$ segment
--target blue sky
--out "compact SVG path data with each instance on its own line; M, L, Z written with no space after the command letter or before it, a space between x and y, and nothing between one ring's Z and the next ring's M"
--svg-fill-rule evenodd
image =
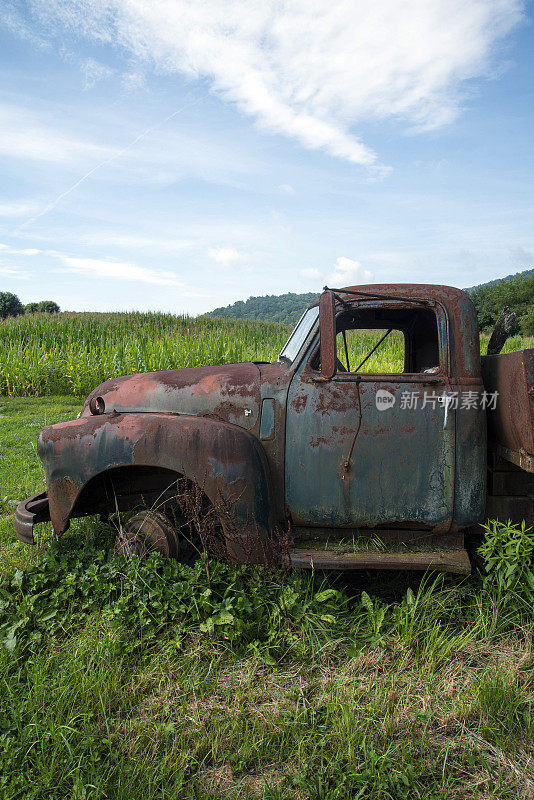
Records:
M0 19L0 290L14 291L24 301L54 298L64 310L154 309L195 314L253 295L320 290L323 285L405 281L471 285L534 266L534 40L530 4L514 0L337 0L135 0L34 0L25 3L3 0Z

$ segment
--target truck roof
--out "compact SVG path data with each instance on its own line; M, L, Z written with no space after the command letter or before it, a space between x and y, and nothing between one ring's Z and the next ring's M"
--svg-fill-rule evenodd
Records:
M439 302L445 309L449 322L447 332L451 362L451 375L481 380L479 328L475 307L468 293L458 288L444 285L407 283L385 283L383 284L368 284L339 288L330 287L341 297L348 301L358 299L354 292L361 292L363 297L367 294L385 296L393 299L401 297ZM318 305L318 300L311 305Z

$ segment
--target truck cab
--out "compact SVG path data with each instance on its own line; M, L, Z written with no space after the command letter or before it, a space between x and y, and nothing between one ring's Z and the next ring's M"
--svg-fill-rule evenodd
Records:
M228 557L239 561L266 562L281 541L285 541L278 556L296 567L339 569L365 568L471 570L463 536L484 520L488 502L488 418L495 438L502 438L510 410L497 407L502 381L488 364L484 383L476 312L467 293L446 286L395 284L328 289L306 310L275 363L259 362L156 372L110 379L90 393L77 419L42 429L37 447L47 476L47 491L21 502L14 520L20 540L33 542L33 525L51 518L56 534L64 533L73 517L136 510L135 523L125 523L131 549L152 547L178 557L188 508L179 498L193 487L216 515ZM527 421L519 449L532 448L533 380L526 372L518 391L527 391ZM529 475L520 481L527 498L526 513L534 472L490 449L495 463ZM524 351L529 364L533 351Z

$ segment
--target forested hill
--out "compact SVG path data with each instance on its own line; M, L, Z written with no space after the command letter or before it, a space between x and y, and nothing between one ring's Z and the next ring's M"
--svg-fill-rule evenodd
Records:
M505 305L518 313L518 328L524 335L534 335L534 268L519 273L466 289L471 296L477 309L480 327L484 329L492 328ZM288 293L281 295L271 295L251 297L245 301L238 301L228 306L215 309L210 314L214 316L274 321L294 325L308 305L316 299L318 295L314 293Z
M294 325L298 320L308 305L318 297L318 293L306 293L302 294L288 293L281 295L271 295L251 297L244 301L238 301L228 306L215 309L210 315L222 317L233 317L257 320L269 320Z
M507 306L518 314L518 328L524 335L534 335L534 268L522 272L467 289L473 300L476 308L481 329L492 328L504 307Z

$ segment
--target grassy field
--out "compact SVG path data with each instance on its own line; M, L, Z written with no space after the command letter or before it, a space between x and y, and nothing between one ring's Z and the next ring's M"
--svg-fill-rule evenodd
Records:
M174 798L309 798L314 800L480 798L530 798L534 796L534 665L532 649L534 577L530 571L534 541L530 533L497 528L488 534L485 554L489 576L461 580L361 574L351 580L271 574L213 563L190 568L156 557L127 563L114 553L112 528L92 520L77 521L59 542L46 526L35 549L16 543L11 517L17 499L44 486L34 442L40 426L75 415L80 403L64 398L5 398L0 401L0 483L2 487L0 537L0 797L8 799Z
M360 573L336 578L281 574L212 563L187 567L155 556L126 563L114 550L114 529L93 519L76 520L61 541L44 525L35 549L17 543L11 518L17 501L45 486L34 443L41 426L76 416L82 396L107 376L138 370L249 358L274 358L288 334L282 326L181 319L159 315L79 315L14 321L0 325L0 367L4 395L64 392L64 396L0 396L0 800L96 800L246 798L333 800L441 800L534 798L534 588L532 532L497 525L489 528L480 556L487 569L468 578Z
M92 389L108 378L135 372L252 360L275 360L290 332L290 328L277 323L258 322L207 317L193 318L157 313L106 314L88 313L65 313L60 315L34 314L0 321L0 395L8 396L61 395L87 396ZM397 371L402 360L401 338L392 335L368 362L366 370ZM356 365L380 337L367 331L358 338L349 337L350 363ZM524 346L534 346L534 340L515 337L507 342L505 349L512 350ZM482 349L487 348L487 337L482 337ZM344 356L339 342L342 361Z

